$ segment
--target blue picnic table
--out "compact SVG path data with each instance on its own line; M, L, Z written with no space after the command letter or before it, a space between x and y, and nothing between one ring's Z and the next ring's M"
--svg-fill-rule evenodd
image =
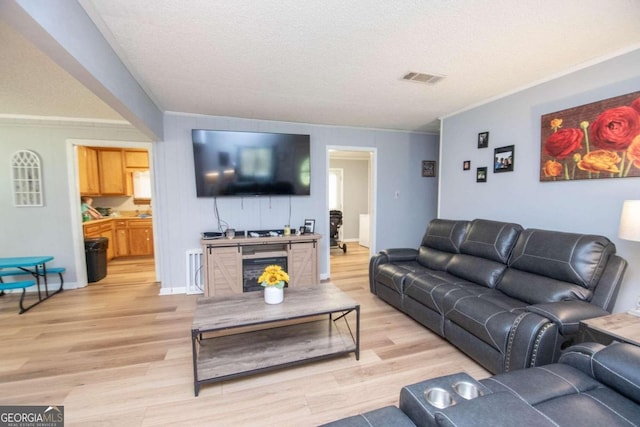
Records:
M63 280L62 273L66 270L62 267L47 268L46 264L55 258L52 256L28 256L26 257L0 257L0 295L4 295L4 290L18 289L22 289L22 294L20 300L20 314L21 314L63 290ZM32 286L37 286L38 301L24 308L24 300L27 288ZM53 292L49 292L47 274L59 274L60 280L60 288ZM33 279L5 282L2 277L12 277L31 276ZM44 293L41 287L42 283L44 286Z

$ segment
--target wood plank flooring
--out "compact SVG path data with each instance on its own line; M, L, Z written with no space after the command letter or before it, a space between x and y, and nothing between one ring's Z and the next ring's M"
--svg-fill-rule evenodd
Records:
M18 294L0 296L0 405L64 405L66 426L312 426L386 405L397 404L401 386L434 377L464 371L477 378L485 378L489 373L437 336L371 294L368 285L368 249L350 243L346 255L340 250L331 250L331 281L361 303L361 357L357 362L353 354L226 382L202 386L199 397L194 397L190 329L197 295L159 296L159 285L154 283L153 260L144 258L116 260L110 263L107 278L86 288L65 291L22 315L18 315Z

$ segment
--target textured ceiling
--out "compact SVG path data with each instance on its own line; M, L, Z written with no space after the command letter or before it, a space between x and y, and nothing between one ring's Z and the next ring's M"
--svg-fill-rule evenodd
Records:
M185 2L170 0L78 0L130 70L161 110L260 119L389 129L439 131L438 118L534 84L592 62L640 47L640 0L401 0L260 0L192 0ZM50 97L81 102L80 89L59 86L39 84ZM400 80L410 71L445 75L435 86ZM105 105L90 106L96 101L89 96L82 112L105 118L115 118ZM51 70L38 63L28 66ZM25 88L18 80L10 85ZM13 56L16 61L32 60Z

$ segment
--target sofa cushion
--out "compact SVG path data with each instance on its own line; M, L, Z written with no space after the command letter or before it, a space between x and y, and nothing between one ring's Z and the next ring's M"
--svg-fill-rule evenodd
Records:
M595 378L605 384L639 404L640 404L640 371L637 365L630 365L629 360L640 360L640 347L628 345L613 344L597 352L593 357L592 366L593 374Z
M508 392L502 393L493 393L469 400L463 400L459 403L435 412L435 418L437 426L442 427L476 426L516 426L539 427L559 427L554 422L538 411Z
M465 233L469 221L459 221L436 219L431 221L423 237L421 245L418 251L418 262L429 269L436 270L445 270L445 269L453 254L459 253L459 247Z
M405 295L414 299L429 308L441 314L443 313L443 302L445 297L452 292L461 291L463 295L476 294L482 290L489 291L488 289L443 272L431 271L433 272L410 273L407 275L404 286Z
M523 228L517 224L477 219L472 221L469 225L463 241L460 246L460 253L453 256L447 267L448 272L469 281L491 288L495 287L504 272L508 258L520 232Z
M398 408L394 406L389 406L378 409L325 424L319 427L386 427L390 426L405 427L415 427L415 424Z
M464 279L489 288L494 288L500 280L503 274L506 269L506 265L498 262L474 256L463 254L458 254L453 256L447 267L447 272Z
M520 233L524 229L520 225L513 223L509 223L479 219L475 219L469 224L467 232L460 246L460 253L476 256L506 264Z
M609 258L615 251L615 245L603 236L588 235L535 229L529 229L521 232L508 263L509 267L558 280L575 284L588 289L594 289L598 282Z
M454 294L447 295L443 303L446 318L471 334L500 352L506 351L509 334L513 325L518 317L524 310L526 306L523 302L510 298L493 289L489 292L478 295L471 295L463 296L458 292ZM446 324L445 325L445 336L447 335Z
M432 248L440 251L452 253L458 253L460 245L464 237L468 225L468 221L460 221L439 219L435 219L430 222L422 239L421 246Z
M506 374L501 374L481 381L481 383L494 392L509 391L561 426L577 425L633 425L629 421L640 419L640 406L617 393L583 372L565 364L553 364L544 366L510 372ZM630 359L625 362L627 370L638 370L628 361L635 359ZM603 362L608 365L609 361Z
M445 252L435 249L424 246L421 246L418 250L418 254L417 259L418 263L432 270L437 270L444 271L454 255L453 253Z
M510 391L531 405L535 405L560 396L581 393L600 387L600 383L572 366L561 364L554 364L545 366L513 371L479 381L493 392Z
M537 304L562 301L578 300L583 301L589 301L593 295L592 291L581 286L518 270L509 267L505 272L496 288L499 290L512 297L533 304Z

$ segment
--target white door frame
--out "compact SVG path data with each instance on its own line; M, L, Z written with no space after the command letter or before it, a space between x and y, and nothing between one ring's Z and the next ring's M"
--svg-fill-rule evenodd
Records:
M343 194L344 190L344 181L343 183L344 175L344 168L333 168L329 167L329 176L335 173L339 178L340 183L339 198L340 198L339 203L339 210L343 211L344 205L344 198ZM338 240L342 241L344 229L341 226L339 230L338 229L339 236ZM326 187L329 189L328 194L330 194L330 187ZM330 205L329 204L329 209L332 209Z
M152 143L140 142L118 141L91 139L66 139L66 147L67 167L69 198L69 208L71 212L71 226L73 243L74 261L77 279L76 287L84 287L88 285L88 279L86 269L86 263L83 228L81 217L77 212L79 212L79 185L78 160L76 146L110 147L129 148L143 148L148 150L149 156L149 168L151 175L151 181L152 201L156 198L154 181L153 176L153 147ZM154 247L155 269L156 281L160 281L159 272L159 261L158 257L159 251ZM157 228L156 221L156 216L152 215L154 239L154 246L157 245L158 240L155 236Z
M369 190L370 240L370 256L375 253L376 243L376 223L377 219L376 210L377 178L377 148L368 146L348 146L326 145L326 188L329 189L329 179L330 151L362 151L370 153L370 163ZM328 262L328 271L329 277L331 272L330 251L329 243L326 247L326 254ZM327 192L325 206L326 224L329 220L329 197Z

